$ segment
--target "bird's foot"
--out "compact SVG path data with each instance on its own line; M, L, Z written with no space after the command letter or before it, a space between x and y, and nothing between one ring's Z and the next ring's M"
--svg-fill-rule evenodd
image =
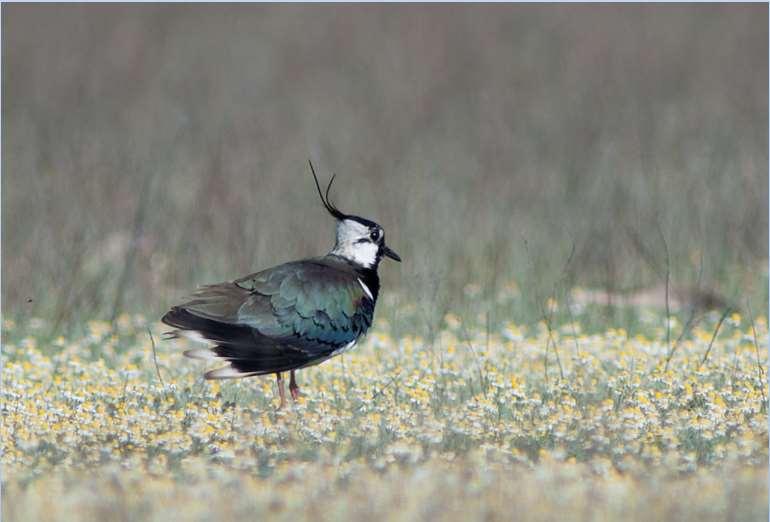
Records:
M289 387L290 391L293 401L297 401L300 396L303 396L300 392L299 387L296 382L295 377L295 373L293 369L290 373L290 382Z

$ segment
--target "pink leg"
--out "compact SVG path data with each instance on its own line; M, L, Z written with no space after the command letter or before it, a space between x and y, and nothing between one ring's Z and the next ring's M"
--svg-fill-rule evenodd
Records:
M292 398L295 402L299 398L301 394L298 386L295 379L295 372L293 369L290 373L290 383L289 387Z
M285 391L283 377L282 379L282 375L279 371L276 375L277 377L277 382L280 398L280 404L279 409L283 409L286 405Z

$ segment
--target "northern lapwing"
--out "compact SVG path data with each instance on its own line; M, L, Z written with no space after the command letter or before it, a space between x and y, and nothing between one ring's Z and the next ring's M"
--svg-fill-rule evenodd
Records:
M386 245L383 228L373 221L357 216L343 213L328 199L334 175L323 193L312 165L309 161L316 188L325 208L336 220L336 244L326 256L290 262L228 282L200 287L183 303L173 307L162 318L162 322L176 329L167 334L167 338L187 337L208 343L208 347L184 351L185 356L203 359L218 359L228 362L226 366L204 373L207 379L241 378L275 373L282 407L286 404L282 372L290 372L290 392L294 401L300 396L295 377L295 370L315 365L351 349L371 325L380 287L377 269L384 256L400 262L400 257Z

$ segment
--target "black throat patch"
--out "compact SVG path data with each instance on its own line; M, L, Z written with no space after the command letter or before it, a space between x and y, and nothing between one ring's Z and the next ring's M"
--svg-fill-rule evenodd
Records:
M366 287L368 288L372 295L374 303L377 300L380 286L379 278L376 266L372 268L358 267L355 268L357 274Z

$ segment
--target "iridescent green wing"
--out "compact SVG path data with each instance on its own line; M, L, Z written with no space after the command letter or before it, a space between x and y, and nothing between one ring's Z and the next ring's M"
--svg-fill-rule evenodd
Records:
M338 263L328 262L321 259L289 263L234 281L236 286L251 293L238 311L238 323L253 327L263 335L295 345L299 348L314 350L337 349L355 340L367 330L371 324L374 308L374 301L354 271Z

